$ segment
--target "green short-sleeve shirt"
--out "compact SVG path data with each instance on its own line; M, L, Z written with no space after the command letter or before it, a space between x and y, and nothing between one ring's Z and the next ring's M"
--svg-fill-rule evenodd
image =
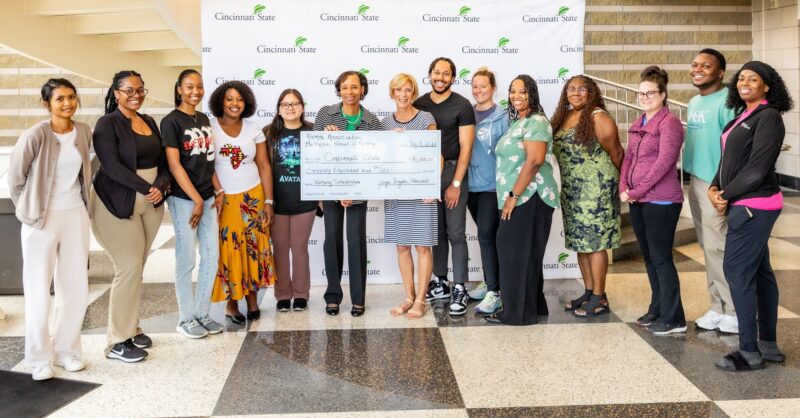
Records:
M544 114L534 114L527 118L514 121L504 136L498 141L495 151L497 159L496 187L498 195L498 208L502 209L505 201L517 180L522 166L526 158L523 141L540 141L548 143L545 160L534 178L521 194L516 204L518 206L528 201L537 192L541 199L548 205L554 208L558 207L559 197L557 185L553 175L552 156L552 129Z

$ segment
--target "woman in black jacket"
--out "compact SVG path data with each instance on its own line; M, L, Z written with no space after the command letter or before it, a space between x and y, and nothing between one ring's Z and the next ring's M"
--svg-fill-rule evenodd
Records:
M110 293L106 357L127 362L138 362L147 356L145 349L153 343L139 328L139 309L143 268L154 239L162 221L164 196L170 183L170 177L157 125L152 117L138 113L148 92L140 75L134 71L122 71L115 74L106 98L105 115L98 120L93 136L94 147L101 166L94 179L90 206L93 212L92 227L97 240L109 254L115 266L115 273Z
M792 108L792 101L781 77L770 65L757 61L751 61L743 66L730 81L727 105L735 110L738 116L725 127L721 138L722 156L717 173L708 192L709 198L721 216L727 216L728 226L723 264L723 270L730 289L739 324L739 348L716 362L717 367L731 372L763 368L763 360L781 362L785 358L777 347L776 332L778 301L778 289L775 276L770 265L768 242L771 231L782 209L783 199L775 170L775 165L784 139L785 129L781 114Z

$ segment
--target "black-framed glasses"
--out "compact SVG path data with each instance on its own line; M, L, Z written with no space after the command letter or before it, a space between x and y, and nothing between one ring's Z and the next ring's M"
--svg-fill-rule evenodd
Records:
M302 106L302 102L298 102L288 103L285 102L280 104L280 108L284 109L288 109L293 108L300 107Z
M655 98L656 96L657 95L661 93L660 91L648 91L646 92L637 92L637 97L640 99L646 98L651 99Z
M137 94L141 97L145 97L149 92L149 90L144 88L135 89L131 88L127 88L129 89L115 89L125 94L130 98L134 98Z
M570 93L574 93L585 94L589 91L588 90L586 87L580 86L582 87L571 87L567 88L567 92Z

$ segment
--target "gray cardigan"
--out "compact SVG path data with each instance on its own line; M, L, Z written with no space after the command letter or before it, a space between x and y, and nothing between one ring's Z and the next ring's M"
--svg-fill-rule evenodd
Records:
M15 215L21 222L38 229L44 228L51 191L54 181L54 175L60 149L60 144L51 127L50 120L45 120L23 132L16 144L11 155L8 173L8 184L12 200L16 207ZM91 165L89 155L93 133L88 125L78 122L73 122L77 133L75 143L83 162L78 178L84 203L88 205L91 176Z

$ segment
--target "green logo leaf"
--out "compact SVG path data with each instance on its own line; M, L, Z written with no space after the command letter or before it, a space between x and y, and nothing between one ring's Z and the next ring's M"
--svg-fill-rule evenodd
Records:
M267 7L262 4L256 4L258 5L254 6L253 13L253 15L257 15L264 11L266 8Z
M358 70L358 72L365 75L369 74L370 71L369 70L365 68L362 68Z
M255 70L253 76L254 79L258 79L262 77L266 74L266 71L263 69L259 68Z
M467 69L463 69L459 72L458 77L461 79L468 77L471 72L471 71Z
M508 38L503 37L499 39L498 43L498 47L501 48L507 45L510 41Z
M506 99L501 99L499 103L501 107L507 108L509 104L508 100Z
M563 67L558 70L558 78L562 78L566 76L569 72L569 69Z
M358 7L358 15L362 15L367 11L371 8L370 7L364 4L363 4Z
M401 47L402 47L407 44L410 40L410 39L404 36L401 36L398 40L398 46Z
M304 44L308 39L302 36L298 36L295 40L295 46L298 47Z
M471 10L471 8L467 6L462 6L459 10L459 16L464 16L468 14Z
M569 8L565 6L563 6L559 8L558 12L558 16L562 16L563 15L570 10L569 9Z
M558 257L558 261L559 263L563 263L569 256L569 254L564 252L561 252Z

